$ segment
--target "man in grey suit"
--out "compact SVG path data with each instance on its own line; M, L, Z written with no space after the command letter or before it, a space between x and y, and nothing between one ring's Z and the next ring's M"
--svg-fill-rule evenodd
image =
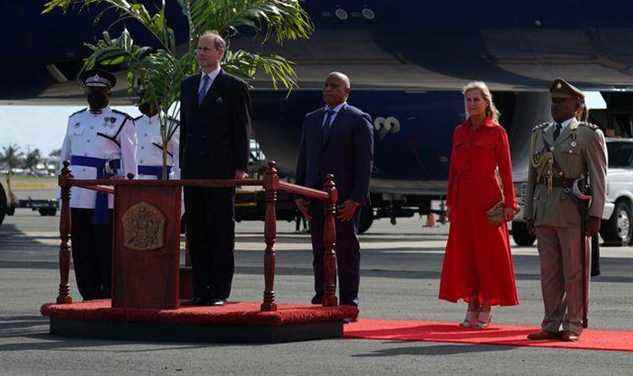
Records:
M312 112L305 116L296 172L297 184L321 190L326 174L333 174L337 188L339 197L336 225L336 249L340 302L344 305L358 305L358 295L360 272L360 250L358 236L360 209L368 200L368 191L373 159L373 135L371 117L362 111L346 103L351 90L349 78L342 73L335 72L328 74L323 91L323 99L326 106ZM313 268L315 279L315 295L312 299L312 304L320 304L323 298L325 281L323 260L324 252L323 236L324 224L324 208L321 202L309 202L298 198L295 203L304 216L311 221L311 233L313 248Z

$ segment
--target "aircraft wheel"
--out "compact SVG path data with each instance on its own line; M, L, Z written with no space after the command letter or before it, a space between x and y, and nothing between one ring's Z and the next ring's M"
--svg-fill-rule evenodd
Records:
M614 211L610 219L602 223L600 234L605 242L614 245L627 245L631 243L633 228L633 210L630 203L624 200L616 202Z
M372 224L374 219L373 208L370 206L362 206L360 210L361 210L360 214L359 233L364 233L370 228Z
M40 208L38 210L41 216L55 216L57 211L57 209L55 208Z
M517 245L521 246L525 246L525 247L533 245L536 238L536 236L530 234L527 228L527 223L518 221L512 221L512 236Z

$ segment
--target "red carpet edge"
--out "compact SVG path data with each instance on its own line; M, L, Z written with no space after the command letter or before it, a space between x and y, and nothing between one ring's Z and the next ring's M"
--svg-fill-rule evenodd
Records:
M530 332L538 331L539 327L531 326L521 326L494 324L485 329L473 329L461 328L457 323L422 321L409 321L370 319L363 319L344 326L344 337L350 339L387 340L452 343L487 345L496 345L545 348L576 349L608 351L618 351L633 352L633 331L585 329L578 342L548 341L530 341L526 337Z

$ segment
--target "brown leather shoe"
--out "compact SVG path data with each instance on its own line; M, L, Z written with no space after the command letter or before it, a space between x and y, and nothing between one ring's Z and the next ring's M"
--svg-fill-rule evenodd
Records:
M568 330L564 330L563 332L562 330L560 337L562 341L571 342L577 342L579 339L579 335L575 333Z
M528 334L527 338L530 340L556 340L560 339L560 333L558 333L550 332L542 330L541 331Z

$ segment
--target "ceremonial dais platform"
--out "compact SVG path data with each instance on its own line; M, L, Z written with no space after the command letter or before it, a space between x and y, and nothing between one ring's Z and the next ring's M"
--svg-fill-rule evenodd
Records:
M93 180L72 178L69 161L65 161L59 180L62 201L60 219L60 281L56 303L44 304L41 309L43 315L50 318L50 333L65 336L134 340L198 341L219 342L281 342L343 337L343 321L356 319L359 310L352 306L339 306L336 291L336 205L338 197L332 174L326 177L323 191L291 184L279 180L275 162L269 161L263 180L250 179L126 180L99 179ZM239 186L259 186L264 188L266 200L264 235L263 279L264 287L262 302L230 302L222 306L188 306L185 298L191 296L191 269L180 269L180 224L181 190L183 186L214 188L235 188ZM277 304L275 289L276 198L278 190L324 202L325 219L324 238L324 286L322 306ZM73 186L114 195L112 267L112 299L74 303L70 294L69 280L71 251L70 193Z
M227 302L225 306L215 307L183 305L175 309L154 309L112 308L111 300L94 300L86 302L66 304L46 304L41 307L41 313L50 318L50 333L61 336L127 340L175 341L198 342L282 342L339 338L343 338L343 321L355 319L358 315L358 308L351 306L330 306L278 304L276 311L261 311L260 303L252 302Z

